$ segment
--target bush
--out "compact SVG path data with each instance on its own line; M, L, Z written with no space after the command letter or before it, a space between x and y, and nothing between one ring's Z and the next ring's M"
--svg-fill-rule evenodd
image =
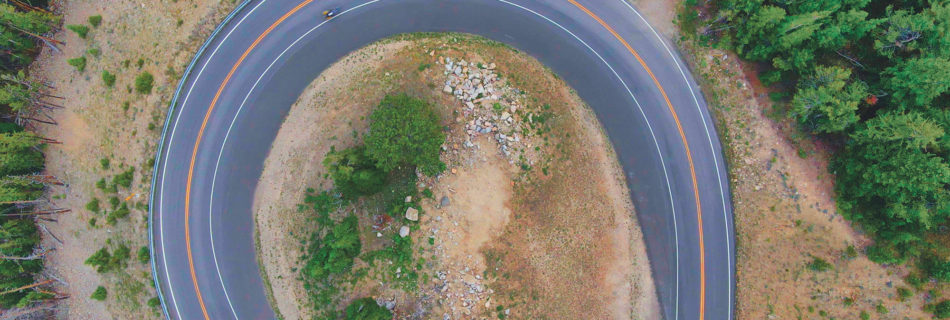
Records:
M107 217L107 224L113 225L120 219L127 217L130 213L130 209L128 207L126 203L122 203L119 208L109 213Z
M86 209L91 212L95 213L99 213L100 211L100 202L98 198L94 198L88 202L85 206Z
M113 178L112 182L113 184L127 188L130 188L133 181L134 175L134 167L130 167L127 171L121 173Z
M161 304L160 299L157 297L153 297L147 301L147 305L150 307L155 308L160 306Z
M950 318L950 300L944 300L936 304L929 305L924 309L928 309L928 311L932 312L935 318L942 319Z
M333 274L338 274L350 269L356 256L360 253L361 245L358 229L358 220L356 216L350 215L338 223L334 224L321 239L317 233L311 241L309 252L309 258L305 267L305 274L313 280L323 280Z
M103 273L116 270L123 269L127 266L126 263L130 256L130 249L124 245L120 245L113 253L109 252L108 248L103 247L88 258L84 263L95 268L98 273Z
M102 178L95 183L95 187L101 190L104 190L106 187L106 182L105 178Z
M331 147L330 151L325 158L323 163L334 182L335 188L347 199L354 199L359 196L374 194L382 190L386 181L386 173L375 167L374 161L367 156L363 147L356 147L338 151Z
M90 298L94 300L101 301L105 300L107 297L107 290L102 286L98 286L91 295Z
M104 70L102 72L102 79L104 83L107 87L113 87L115 83L116 79L116 76L108 71Z
M101 23L102 19L102 16L100 15L96 15L92 16L89 16L88 19L88 23L94 27L98 27Z
M87 38L87 35L89 31L89 28L83 25L67 25L66 28L72 31L78 35L79 37L84 39Z
M892 246L881 243L877 243L867 247L866 252L867 257L872 261L881 264L896 264L904 262L904 257Z
M387 95L370 117L371 121L369 132L364 139L366 147L366 154L376 162L376 167L386 172L390 172L402 166L409 166L417 168L427 175L435 175L445 170L445 165L439 158L441 147L445 139L439 124L439 119L428 103L422 100L413 98L405 94Z
M907 288L905 287L899 287L896 289L900 301L902 302L909 298L913 296L913 292Z
M150 252L148 247L146 246L142 246L138 251L137 256L140 263L147 264L150 260Z
M99 58L101 53L100 49L96 48L92 48L87 50L87 53L95 58Z
M149 72L143 72L135 78L135 88L136 92L143 94L150 94L152 90L154 78Z
M68 59L67 62L70 65L76 68L77 71L82 72L85 70L86 65L87 61L85 57L84 56L80 56L80 57Z
M831 270L834 266L825 260L818 257L813 256L813 260L807 264L807 269L818 272L822 272Z
M345 310L345 320L389 320L393 317L391 312L387 309L377 304L375 300L369 297L365 297L354 301L347 306Z
M109 169L110 165L110 160L107 156L106 158L101 158L100 160L100 164L103 170L104 169Z

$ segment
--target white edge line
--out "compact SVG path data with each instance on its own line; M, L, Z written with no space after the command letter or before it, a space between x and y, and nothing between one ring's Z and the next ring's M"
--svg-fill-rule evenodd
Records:
M495 0L529 12L545 20L561 29L570 35L586 47L593 53L607 66L624 87L637 106L638 110L647 124L657 150L670 196L670 204L673 212L674 228L674 236L677 242L676 251L676 297L677 305L679 294L678 290L679 276L679 253L678 246L679 240L676 221L675 206L667 169L659 145L652 127L641 106L626 83L615 69L595 50L571 31L547 17L537 12L517 4L504 0ZM249 91L242 102L230 125L218 156L219 163L225 145L233 126L244 107L246 102L261 80L275 63L288 51L302 39L324 24L329 21L324 21L299 37L292 43L276 58L271 63L263 72ZM341 13L341 15L379 1L381 0L373 0L351 8ZM214 173L216 179L218 163ZM214 251L214 244L212 240L212 251ZM211 201L213 205L213 190ZM214 182L212 182L212 191L214 187ZM224 286L223 279L222 286Z
M167 150L171 150L178 124L187 105L187 102L194 87L212 58L235 30L258 8L268 0L264 0L259 3L240 19L237 24L232 27L222 40L218 44L209 56L199 70L187 92L177 115L170 134ZM170 274L167 263L167 255L165 251L164 220L160 217L164 216L164 206L160 205L159 213L160 221L159 231L161 244L163 265L173 306L179 319L181 314L176 300L172 283L170 279ZM162 182L159 188L159 204L164 203L164 195L165 177L168 161L164 161L162 169ZM241 4L233 13L236 14L250 2L249 0ZM161 292L161 284L155 287ZM166 317L171 318L166 309ZM209 42L213 39L213 35L209 38ZM187 79L182 78L184 84ZM157 272L153 277L157 278ZM158 152L163 152L160 148Z
M733 294L732 290L733 282L732 276L733 272L732 267L732 261L733 261L730 238L728 211L726 204L726 197L724 192L722 176L719 167L718 157L720 156L715 150L708 125L706 116L702 111L697 97L688 79L680 62L667 44L648 21L628 2L624 0L618 0L632 10L650 29L654 35L666 50L677 67L693 98L696 109L699 113L703 123L707 139L709 143L711 153L713 153L713 158L717 176L723 212L724 224L726 235L727 267L727 276L729 281L728 308L728 315L727 319L732 319L733 305Z
M331 20L325 20L309 30L294 41L277 56L260 75L242 101L229 126L224 139L219 150L212 178L211 191L211 195L209 201L209 233L213 258L217 274L230 308L235 319L239 319L229 297L227 287L222 277L214 245L213 216L214 192L217 174L221 159L230 134L237 119L246 104L247 100L263 78L282 56L298 43L300 40L330 21ZM339 13L338 17L346 13L364 6L370 4L380 1L381 0L373 0Z
M674 232L677 243L679 242L676 224L675 205L667 171L665 163L654 132L651 125L642 108L627 84L611 65L596 51L571 31L549 18L532 10L517 4L504 0L495 0L529 12L545 20L563 30L585 46L601 60L606 65L625 88L637 106L638 110L644 118L653 139L658 153L667 183L668 191L670 195L670 203L673 210ZM250 96L262 79L273 66L283 55L297 44L302 39L329 21L325 20L299 37L277 56L262 73L248 92L238 110L232 120L219 152L212 183L212 189L211 204L213 207L213 191L217 173L218 166L226 144L233 126ZM344 11L341 15L379 1L381 0L372 0L364 3ZM212 250L214 253L213 232L213 227L211 231L212 243ZM677 268L677 301L678 299L678 283L679 273ZM676 258L678 266L678 246L676 246ZM215 262L217 268L217 260L215 255ZM222 279L222 286L226 288ZM219 270L219 279L221 279Z

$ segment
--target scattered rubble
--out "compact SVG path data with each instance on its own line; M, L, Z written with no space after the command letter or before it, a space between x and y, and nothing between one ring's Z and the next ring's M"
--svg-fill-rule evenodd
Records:
M523 112L524 107L519 101L524 100L522 91L508 86L495 71L496 66L493 62L488 64L468 62L463 59L457 61L446 57L439 59L438 63L444 66L446 78L444 85L443 92L454 95L462 104L455 122L465 122L464 129L467 135L462 145L466 148L472 148L476 146L470 141L480 135L488 135L498 143L500 151L512 162L517 157L512 157L512 153L517 150L523 150L531 146L524 143L524 120L521 115L528 114L527 120L531 121L530 113ZM454 149L459 148L455 144Z

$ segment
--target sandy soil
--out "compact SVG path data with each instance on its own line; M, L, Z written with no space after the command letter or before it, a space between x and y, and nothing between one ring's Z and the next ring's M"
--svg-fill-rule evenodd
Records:
M367 294L397 302L397 310L413 308L412 296L434 294L440 302L429 311L435 318L447 313L455 318L479 315L493 317L506 311L512 318L587 318L656 318L657 304L642 239L616 158L594 115L572 91L538 62L499 45L469 37L451 35L440 37L390 41L364 48L338 62L316 80L290 111L265 165L265 171L255 197L260 258L278 310L285 319L308 318L312 312L296 272L299 267L300 241L309 237L305 214L296 211L307 187L320 190L331 187L320 162L331 144L341 148L351 145L366 126L364 117L384 93L406 91L437 104L453 132L464 132L463 121L452 122L452 111L464 106L453 97L439 92L444 78L438 56L464 57L470 61L497 61L499 72L539 98L536 105L553 104L559 132L572 134L550 138L550 145L539 139L536 143L563 161L550 161L550 177L541 174L539 169L526 174L500 152L495 140L484 138L473 139L474 148L460 148L461 138L450 133L445 159L450 169L437 179L420 181L434 192L434 199L422 201L421 229L412 232L414 243L420 244L420 254L431 259L423 273L443 275L444 287L436 291L427 283L414 295L399 295L373 280L350 289L353 296ZM490 288L476 299L466 293L474 283ZM531 206L540 192L551 207ZM373 237L363 237L364 248L375 246ZM449 198L450 206L440 207L442 196ZM321 123L346 123L346 126L329 126ZM512 253L502 258L498 252Z
M60 53L45 48L31 70L31 76L49 82L54 88L50 94L66 97L60 102L67 107L50 114L59 125L37 125L38 134L64 142L46 148L47 172L68 182L68 187L50 189L52 206L74 209L71 213L57 217L57 222L43 222L63 243L44 235L44 245L57 247L46 262L49 272L66 282L57 290L70 296L57 309L57 318L84 319L137 319L160 318L160 310L146 306L146 301L155 296L148 264L139 263L135 256L139 248L147 244L146 207L151 168L145 161L152 157L169 99L180 74L198 46L233 5L230 1L107 1L74 0L57 2L57 13L64 15L64 24L85 24L88 16L100 14L104 17L99 28L91 28L88 39L81 39L68 30L59 31L54 37L67 42ZM123 271L98 274L90 267L83 264L84 260L101 247L115 248L120 242L132 250L132 257ZM107 200L111 195L124 200L132 209L129 218L119 219L115 226L106 225L104 216L84 210L84 204L96 197L108 208ZM109 179L131 166L135 167L134 182L130 190L120 187L117 194L106 193L93 186L101 178ZM155 76L155 86L151 95L130 93L133 80L142 71L148 71ZM85 72L79 73L64 60L85 54L88 60ZM99 284L107 288L110 296L104 303L87 298ZM117 74L116 86L110 89L104 86L100 77L102 69ZM102 169L98 161L103 158L110 158L110 169ZM100 49L98 58L85 51L92 48ZM92 227L88 221L97 217L96 227ZM140 57L144 62L140 69L135 63ZM128 111L122 108L124 101L129 103ZM158 128L149 130L149 123Z

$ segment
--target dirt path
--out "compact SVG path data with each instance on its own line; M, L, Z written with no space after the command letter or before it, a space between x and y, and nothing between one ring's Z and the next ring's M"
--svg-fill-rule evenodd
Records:
M57 290L70 296L57 309L57 318L80 319L144 319L161 317L159 309L149 306L149 300L155 297L148 263L139 263L136 254L147 242L146 205L151 169L150 161L174 85L196 49L215 25L233 6L232 2L142 1L119 0L115 1L72 0L56 2L56 11L64 16L64 25L85 24L89 16L102 14L102 24L90 31L86 40L65 29L56 34L55 38L66 41L61 54L45 48L31 68L30 75L49 82L55 89L50 94L66 97L61 102L66 108L51 113L58 126L40 125L37 130L40 135L64 142L46 147L47 172L64 180L69 187L51 189L49 195L54 206L74 210L57 218L57 222L43 222L64 244L44 234L44 244L58 248L48 256L47 270L68 283ZM130 248L132 256L122 270L99 274L83 262L102 246L115 250L120 244ZM114 196L131 208L131 214L110 226L104 213L93 213L83 208L93 197L100 200L104 211L114 211L106 200ZM134 166L131 188L118 187L116 192L101 190L94 186L99 179L108 180ZM132 93L133 79L143 70L155 75L155 84L151 95ZM64 60L80 56L87 57L86 70L81 74ZM90 300L89 296L100 284L109 291L105 302ZM114 89L104 86L100 75L105 70L118 76ZM106 169L99 162L109 158L110 165Z
M643 242L618 163L594 115L567 86L536 61L499 45L469 36L448 35L434 38L412 37L411 41L387 41L357 51L331 67L312 84L292 108L265 163L265 170L255 198L260 260L280 314L287 319L307 318L314 313L298 275L301 240L309 238L306 214L296 211L307 187L323 191L331 185L320 162L332 144L339 148L351 146L366 127L365 117L385 93L407 92L435 103L451 131L444 158L450 169L437 179L420 181L420 188L429 188L434 197L422 201L421 228L411 234L427 262L422 274L435 275L435 283L422 281L419 293L399 294L380 281L364 281L350 289L352 296L369 295L394 302L400 313L421 305L414 300L424 295L434 295L439 303L424 308L433 317L467 318L473 316L532 318L543 316L558 318L586 317L624 319L628 318L651 319L657 315L657 304ZM481 135L465 146L463 112L465 105L440 91L446 76L440 55L498 64L498 70L541 98L535 107L554 105L559 132L570 133L570 138L550 136L551 145L540 139L530 141L565 162L539 158L539 169L525 173L514 160L503 155L496 140ZM546 208L526 206L539 192L558 197ZM377 246L373 234L363 238L364 248ZM551 177L541 173L540 163L548 163ZM540 280L533 283L519 282L528 278ZM496 254L500 250L511 254L506 257Z

